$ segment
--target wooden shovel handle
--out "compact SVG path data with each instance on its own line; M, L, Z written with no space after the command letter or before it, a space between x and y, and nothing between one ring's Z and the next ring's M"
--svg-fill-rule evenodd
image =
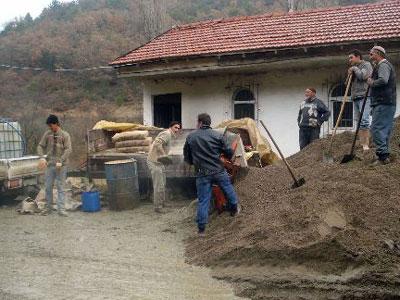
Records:
M347 81L347 84L344 97L342 103L339 115L336 122L333 133L332 134L329 150L331 151L333 143L333 141L337 131L337 129L342 119L344 111L345 105L348 99L348 94L351 84L353 76L353 73L352 73L350 74L349 74L346 81Z

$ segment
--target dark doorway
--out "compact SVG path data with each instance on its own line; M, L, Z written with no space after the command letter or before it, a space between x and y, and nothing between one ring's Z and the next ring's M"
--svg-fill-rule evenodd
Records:
M154 126L163 128L167 128L172 121L176 121L181 122L181 114L182 110L181 99L181 93L175 93L173 94L166 94L153 96L153 102L154 122Z

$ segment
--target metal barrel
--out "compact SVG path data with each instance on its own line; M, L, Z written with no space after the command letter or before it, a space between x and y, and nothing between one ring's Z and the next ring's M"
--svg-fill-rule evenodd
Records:
M108 196L109 206L111 210L123 210L132 209L138 206L140 201L139 187L138 178L137 161L133 159L128 159L126 160L121 160L106 162L105 167L106 176L108 191Z

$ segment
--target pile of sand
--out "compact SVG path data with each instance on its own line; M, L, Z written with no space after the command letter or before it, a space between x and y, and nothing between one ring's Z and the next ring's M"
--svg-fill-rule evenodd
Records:
M387 278L400 274L400 158L388 165L372 167L370 163L374 156L372 149L366 156L358 150L358 155L363 158L344 165L337 163L343 156L349 152L353 135L347 132L336 136L333 153L336 162L332 164L323 163L322 156L329 144L329 140L319 140L289 159L297 174L305 178L307 184L297 189L291 189L292 180L283 165L270 166L263 169L251 169L245 178L236 183L236 188L241 202L242 210L240 215L234 218L226 215L212 217L205 239L192 238L188 240L187 254L191 262L215 267L265 265L286 267L292 265L303 266L306 271L328 274L341 275L350 269L364 268L363 277L381 285L392 285L397 282ZM392 150L395 156L399 156L400 124L398 119L392 141Z

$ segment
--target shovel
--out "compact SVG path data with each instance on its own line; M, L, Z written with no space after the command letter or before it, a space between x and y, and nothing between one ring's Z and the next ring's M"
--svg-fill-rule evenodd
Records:
M279 153L286 166L287 167L290 174L293 179L294 182L292 186L290 187L295 188L296 188L300 187L305 184L305 179L303 178L297 179L292 168L291 168L289 164L283 155L280 149L273 138L269 131L261 119L260 122L262 126L263 126L269 137L275 146Z
M332 153L332 149L334 138L336 134L337 129L342 119L345 106L346 103L348 99L348 94L351 84L353 76L353 73L352 73L348 75L347 80L346 79L347 84L344 97L342 103L339 115L336 122L331 138L330 143L328 150L328 152L323 154L323 161L329 163L333 163L334 161Z
M355 146L361 123L362 117L363 116L367 100L368 94L369 94L370 86L368 86L366 93L364 97L362 107L361 109L360 116L358 119L357 127L356 130L352 145L351 152L343 157L341 161L341 164L347 163L353 160L354 160L355 156L354 152L355 150Z

